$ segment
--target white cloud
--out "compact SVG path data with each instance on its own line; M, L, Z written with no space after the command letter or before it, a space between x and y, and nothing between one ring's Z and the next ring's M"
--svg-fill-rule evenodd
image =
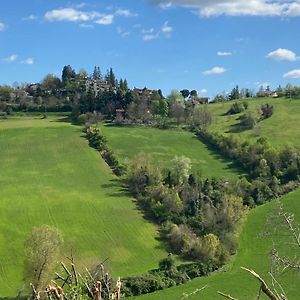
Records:
M118 9L115 13L115 15L126 17L135 17L139 15L135 13L133 13L128 9Z
M3 59L4 62L9 63L16 61L16 60L18 57L18 55L14 54L10 55L10 56Z
M98 17L99 17L103 16L97 12L92 11L88 12L84 12L73 8L64 8L60 9L56 9L51 11L46 12L45 17L48 21L66 21L77 22L79 21L84 22L88 21L93 20Z
M0 22L0 32L5 30L6 29L6 25L4 23Z
M142 34L150 34L154 32L154 28L149 28L151 29L142 29Z
M162 32L166 34L170 34L169 35L173 32L173 27L168 24L168 22L165 22L161 29Z
M261 87L266 88L271 85L270 82L255 82L255 86L256 85L260 87L263 86Z
M300 69L294 69L296 70L292 70L288 72L283 75L284 78L291 78L296 79L300 78Z
M157 34L147 34L143 35L143 40L146 41L154 40L158 38L159 37L159 33L155 33Z
M225 68L216 66L217 67L213 67L212 69L204 71L203 74L206 75L214 75L221 74L226 72L226 69Z
M105 15L101 16L97 21L94 22L101 25L108 25L112 24L114 19L114 15Z
M79 26L82 28L87 29L94 28L94 25L85 23L81 23Z
M21 63L23 64L32 65L34 64L34 59L32 58L27 58L27 59L22 61Z
M200 90L201 95L202 94L204 94L208 93L208 90L204 88Z
M232 54L232 52L226 52L218 51L217 54L219 56L231 56Z
M22 19L24 21L33 21L37 19L37 16L36 16L32 14Z
M271 52L267 55L267 58L269 58L280 61L284 60L293 61L294 61L298 59L296 53L290 50L282 48L280 48L276 50Z
M118 26L117 31L122 37L126 37L130 35L130 32L123 29L124 28L119 27Z
M159 6L160 8L166 10L164 9L168 9L172 7L172 2L163 2L159 4Z
M84 11L79 9L83 7L87 4L83 3L74 7L63 8L57 9L52 10L45 13L45 19L49 21L62 21L77 22L81 22L80 27L85 28L92 28L92 26L86 22L93 22L97 24L104 25L108 25L112 24L116 16L126 17L130 17L137 16L137 14L133 13L128 9L118 9L113 13L108 14L102 13L95 11Z
M221 15L236 16L246 15L249 16L300 16L300 4L299 0L247 0L249 1L243 0L174 0L170 2L169 0L148 0L152 3L161 7L166 7L171 4L171 5L183 7L197 10L200 16L208 17Z

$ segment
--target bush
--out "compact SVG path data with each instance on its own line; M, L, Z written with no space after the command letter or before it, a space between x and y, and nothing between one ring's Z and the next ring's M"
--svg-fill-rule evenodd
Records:
M246 129L253 129L257 123L257 118L250 112L248 112L246 113L240 117L240 125Z
M266 105L262 105L260 109L261 111L261 117L262 121L264 119L270 118L273 114L273 106L269 104L264 104Z
M76 121L77 124L80 125L84 125L87 121L88 118L86 114L82 114L80 115L79 115Z
M212 272L218 269L221 266L210 260L205 263L199 262L180 265L180 266L165 270L158 269L152 270L147 273L140 276L133 277L129 277L122 280L123 286L122 292L124 293L126 297L131 296L136 296L153 292L174 286L183 284L192 279L203 276L208 276Z
M108 148L107 144L107 140L102 134L99 128L93 127L87 127L82 131L84 131L91 147L99 151L102 157L111 168L115 175L120 176L124 175L126 172L126 168L124 165L120 164L118 160L111 149Z
M227 113L227 114L231 115L240 113L244 111L248 108L248 103L246 102L240 103L242 102L235 102L230 108Z

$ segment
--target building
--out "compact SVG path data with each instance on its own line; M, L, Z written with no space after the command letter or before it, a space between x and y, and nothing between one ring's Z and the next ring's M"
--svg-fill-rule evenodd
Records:
M95 96L98 96L100 92L101 93L107 91L109 91L111 88L111 86L107 81L103 80L97 80L87 79L85 84L86 86L86 91L92 90L93 91Z
M199 98L199 103L202 104L208 104L210 100L210 98L208 97L203 97Z
M125 110L123 109L116 109L116 113L115 122L119 123L123 121L124 119Z
M146 88L146 87L142 89L138 88L135 87L132 91L136 98L143 100L147 100L148 101L150 100L152 95L158 92L155 90L151 90Z

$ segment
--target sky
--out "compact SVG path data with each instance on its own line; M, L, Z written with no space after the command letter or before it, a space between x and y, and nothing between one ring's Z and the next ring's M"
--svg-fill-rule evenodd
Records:
M130 87L147 87L155 89L162 89L166 95L173 89L195 89L203 96L213 96L224 91L228 92L235 86L257 90L262 85L276 88L280 83L283 87L288 83L300 86L300 0L152 0L113 0L109 1L95 0L78 1L38 0L0 0L0 84L27 83L39 82L49 73L61 76L62 67L69 64L78 72L82 67L90 74L95 65L99 66L104 74L109 67L113 68L117 77L127 78Z

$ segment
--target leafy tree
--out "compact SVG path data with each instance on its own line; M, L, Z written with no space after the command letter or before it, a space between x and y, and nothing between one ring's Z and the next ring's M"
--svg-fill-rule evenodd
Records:
M191 121L191 125L195 128L200 128L198 129L205 130L212 122L212 117L210 112L206 109L204 109L198 106L194 110Z
M159 269L164 270L171 270L174 266L175 268L175 259L173 257L171 253L170 253L167 258L165 258L159 261Z
M44 91L47 90L51 91L53 93L61 87L61 82L59 78L52 74L49 74L42 80L41 85L41 86Z
M171 162L172 167L171 170L172 177L175 184L175 185L182 184L187 181L188 177L189 177L189 173L191 169L191 161L188 157L182 156L181 157L175 156L175 157Z
M200 245L199 249L202 257L205 260L207 260L215 258L216 255L219 250L220 246L220 241L218 237L212 233L210 233L201 238Z
M246 112L245 114L240 117L240 125L246 129L253 129L257 123L257 117L251 112Z
M179 125L184 116L185 111L184 104L180 102L171 102L169 112L170 116L176 119L177 125Z
M176 103L184 104L184 98L180 92L176 90L172 90L170 96L169 94L168 99L169 105L173 105L171 104Z
M197 98L198 96L198 92L196 90L192 90L190 93L190 97L193 98Z
M233 88L229 96L230 101L231 100L235 100L240 98L240 94L238 85L235 85L237 86Z
M227 114L234 115L232 114L237 114L242 112L248 108L248 103L246 102L240 103L242 102L236 102L234 103L233 103L227 113Z
M59 257L60 249L63 243L63 239L61 235L57 229L47 225L42 226L34 228L31 233L29 237L26 239L24 247L25 256L24 271L24 278L26 282L31 283L37 288L41 288L46 282L49 278L50 273L55 265L57 258Z
M180 92L185 99L189 97L190 93L191 92L187 89L184 89L180 91Z
M163 117L167 117L168 115L169 108L168 106L168 102L162 99L159 101L158 114L161 115Z
M139 153L130 161L128 169L128 179L130 190L136 195L144 195L148 187L154 185L152 186L158 185L161 180L161 173L159 167L153 165L151 156L147 154L143 153Z
M69 65L65 66L64 67L62 73L62 80L65 85L66 85L67 82L71 80L74 80L76 76L76 73L74 69Z

